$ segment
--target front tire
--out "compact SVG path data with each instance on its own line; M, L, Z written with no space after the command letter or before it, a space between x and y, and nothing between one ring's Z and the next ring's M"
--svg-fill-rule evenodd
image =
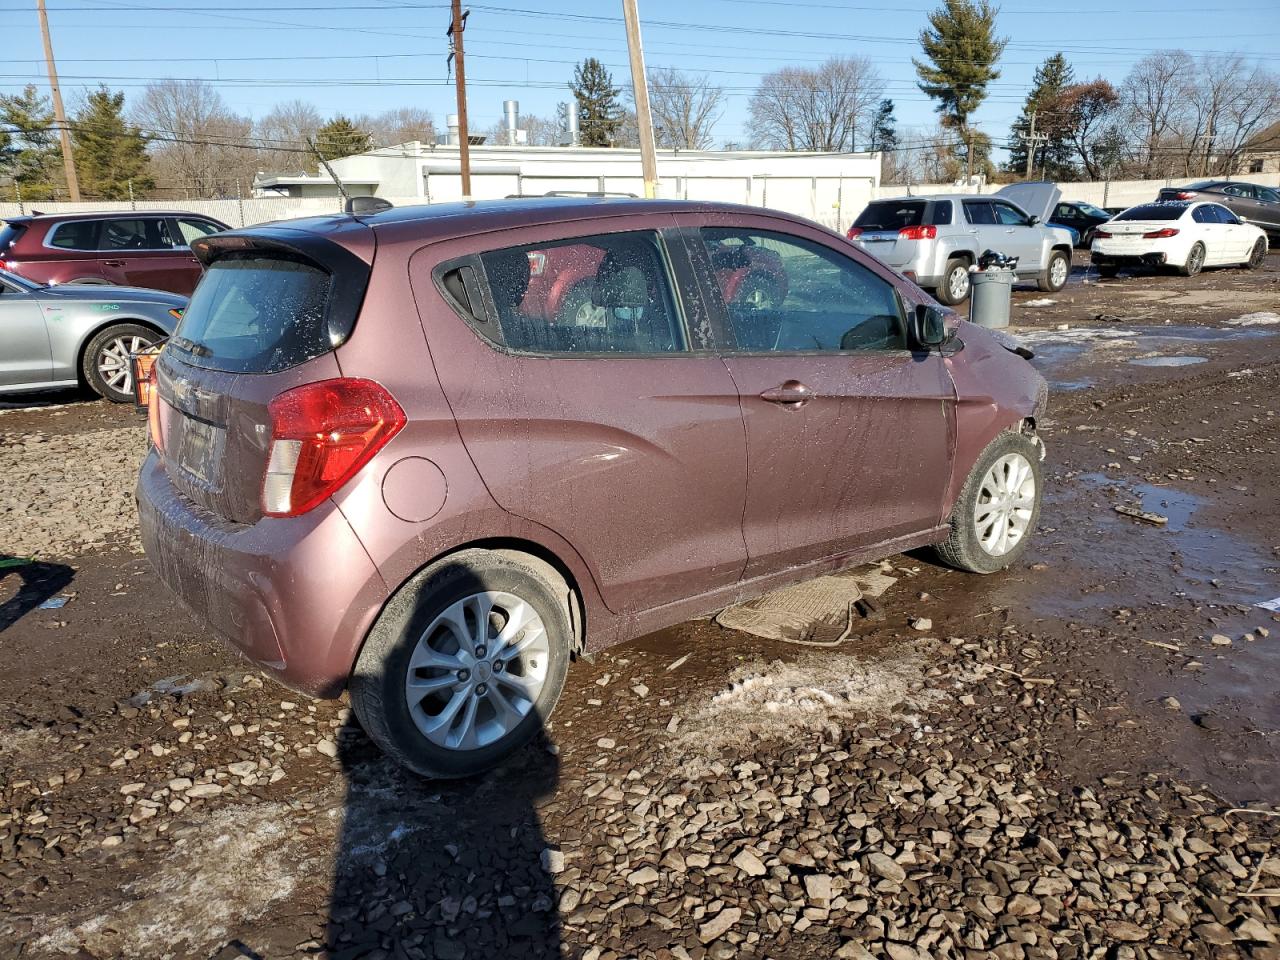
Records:
M121 324L108 327L95 335L86 348L82 359L82 373L87 384L98 394L108 400L119 403L129 402L134 400L131 355L154 345L162 337L154 331L137 324Z
M488 770L537 735L559 698L566 678L573 635L564 603L556 598L565 585L554 583L545 565L511 552L465 550L430 565L409 581L386 605L361 651L350 682L351 704L365 731L387 755L418 775L439 778L465 778Z
M971 280L969 274L969 264L964 258L951 258L946 263L942 283L935 291L935 298L944 305L952 306L961 303L969 297L971 286Z
M1196 242L1189 252L1187 260L1183 266L1179 268L1179 272L1183 275L1189 277L1193 277L1199 274L1203 268L1205 257L1205 248L1202 243Z
M1052 253L1046 266L1038 280L1038 287L1042 292L1057 293L1065 287L1069 278L1071 270L1071 261L1068 255L1058 249Z
M1110 265L1098 265L1096 268L1101 278L1106 279L1114 279L1118 274L1118 268Z
M946 564L969 572L988 574L1007 568L1023 555L1038 522L1042 496L1042 484L1039 442L1022 432L1006 431L994 439L977 459L953 508L948 539L934 548L936 555Z
M1265 237L1257 240L1245 265L1247 269L1257 269L1261 267L1267 254L1268 243Z

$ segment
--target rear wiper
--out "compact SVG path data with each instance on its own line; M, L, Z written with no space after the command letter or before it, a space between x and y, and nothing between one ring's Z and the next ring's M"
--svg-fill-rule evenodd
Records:
M201 345L182 337L174 335L170 337L170 341L180 349L194 356L207 356L211 355L211 350L205 346Z

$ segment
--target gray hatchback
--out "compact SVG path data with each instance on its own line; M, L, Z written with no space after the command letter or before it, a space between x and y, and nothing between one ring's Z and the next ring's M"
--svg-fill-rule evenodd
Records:
M1045 223L1061 194L1053 183L1031 182L1010 185L991 195L946 195L912 196L874 201L863 210L847 233L848 238L889 266L928 289L944 304L957 304L968 298L970 285L969 269L984 251L991 250L1018 258L1018 277L1024 280L1034 280L1044 292L1057 292L1065 286L1070 274L1073 243L1070 233Z

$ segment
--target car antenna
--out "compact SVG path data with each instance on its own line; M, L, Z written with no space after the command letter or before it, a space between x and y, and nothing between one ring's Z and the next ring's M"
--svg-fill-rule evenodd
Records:
M349 210L351 199L342 182L318 148L313 138L308 137L306 141L320 163L332 179L337 187L344 202L344 210Z

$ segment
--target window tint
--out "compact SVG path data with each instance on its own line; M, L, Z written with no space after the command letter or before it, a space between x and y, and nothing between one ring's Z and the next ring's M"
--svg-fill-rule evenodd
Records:
M796 236L768 232L705 228L701 232L739 350L747 352L835 351L905 349L906 343L898 298L892 285L862 265L822 245Z
M1187 209L1187 203L1154 203L1133 207L1117 215L1114 219L1118 221L1173 220L1179 219Z
M1054 213L1054 219L1058 221L1067 220L1075 218L1076 212L1072 207L1067 204L1058 204Z
M684 339L657 236L649 231L595 236L568 241L495 250L480 256L504 344L512 350L539 353L610 353L647 354L676 352L684 349Z
M997 223L990 201L964 201L964 209L966 218L970 224L981 225L991 225Z
M1000 202L994 202L993 205L998 222L1003 225L1024 226L1028 225L1028 217L1019 210L1010 205Z
M1230 196L1244 198L1252 198L1254 194L1253 189L1246 185L1236 184L1223 185L1222 192Z
M1212 211L1214 216L1218 222L1230 225L1238 225L1240 222L1234 213L1225 207L1216 204L1212 206Z
M924 221L927 202L920 200L899 200L895 201L879 201L869 204L859 215L853 225L867 231L881 230L896 231L905 227L921 225Z
M932 223L939 226L951 224L953 215L953 205L951 201L938 201L933 204L932 219Z
M177 223L178 229L182 238L182 243L188 246L195 240L205 236L220 232L220 228L211 222L197 219L178 218Z
M1258 187L1258 199L1271 202L1280 202L1280 191L1267 188Z
M151 250L169 249L174 246L165 219L124 219L104 221L98 248L105 251Z
M326 315L332 282L329 274L309 264L276 256L248 253L223 256L210 265L184 313L170 345L183 352L185 362L213 369L246 373L276 372L332 351Z
M86 220L65 222L55 226L46 242L48 246L64 249L83 250L97 250L97 236L101 221Z

